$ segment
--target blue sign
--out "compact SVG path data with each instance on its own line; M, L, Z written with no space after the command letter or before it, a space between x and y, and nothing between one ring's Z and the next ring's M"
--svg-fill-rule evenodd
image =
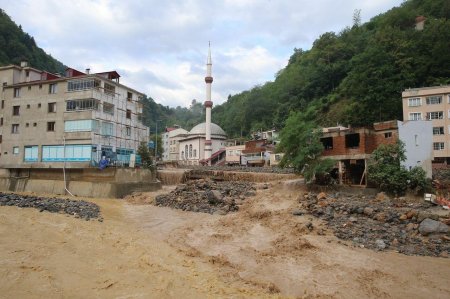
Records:
M148 148L150 149L154 149L155 147L155 145L153 141L149 141L148 144Z

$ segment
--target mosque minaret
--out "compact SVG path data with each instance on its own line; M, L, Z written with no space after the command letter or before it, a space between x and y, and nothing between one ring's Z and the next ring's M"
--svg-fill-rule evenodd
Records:
M204 103L206 110L205 142L204 157L205 160L208 161L208 165L211 165L211 160L210 160L212 152L211 129L211 112L213 104L211 100L211 85L213 81L212 72L212 67L211 52L210 43L209 45L207 63L207 70L205 79L206 85L206 99Z

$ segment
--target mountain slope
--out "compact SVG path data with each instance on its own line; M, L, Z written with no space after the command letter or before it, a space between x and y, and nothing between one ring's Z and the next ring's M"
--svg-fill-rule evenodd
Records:
M236 136L247 135L253 130L275 127L281 128L291 111L300 111L304 119L315 122L319 125L328 126L337 124L368 125L376 121L402 118L401 93L405 88L446 84L450 84L450 0L411 0L405 2L399 7L394 8L362 25L356 23L350 28L343 29L340 33L328 32L321 35L314 43L310 50L295 49L286 67L279 71L274 81L230 97L224 104L215 107L213 111L214 119L230 134ZM421 15L427 18L424 30L420 31L414 30L415 18Z

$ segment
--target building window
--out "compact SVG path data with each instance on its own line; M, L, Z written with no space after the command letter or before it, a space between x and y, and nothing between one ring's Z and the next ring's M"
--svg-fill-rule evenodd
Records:
M38 108L41 108L41 103L38 103Z
M33 127L36 127L37 125L37 123L35 121L33 124Z
M30 109L31 106L29 105L31 104L27 104L26 107L28 109Z
M197 155L197 151L195 148L193 151L193 155L196 159Z
M11 133L14 134L18 134L19 132L19 124L12 124L12 129Z
M114 115L114 105L109 103L104 102L103 105L103 112L110 115Z
M94 88L98 88L100 85L100 81L95 79L85 79L81 80L77 80L69 81L68 84L68 92L83 90L91 89Z
M360 144L360 135L356 133L354 134L349 134L345 135L345 147L348 148L358 148Z
M13 106L13 116L18 116L20 113L20 106Z
M192 158L192 149L193 151L192 145L189 145L189 158Z
M57 85L56 83L54 84L49 84L49 94L55 94L57 91Z
M93 120L72 120L70 121L65 121L64 124L64 131L67 132L81 132L92 131L96 131L97 125L97 121Z
M412 112L414 113L409 113L409 120L412 121L421 120L422 118L422 114L419 112Z
M437 111L439 112L427 112L426 116L427 118L427 120L439 119L443 119L443 112L441 111Z
M442 135L446 134L444 132L444 127L433 127L433 135Z
M20 88L14 88L14 98L16 98L20 97Z
M188 145L185 145L185 157L187 160L188 156Z
M411 107L421 106L421 99L419 98L410 98L412 99L408 99L408 106Z
M30 91L31 90L31 86L28 86L28 90Z
M25 123L27 124L24 126L29 127L29 123Z
M13 149L13 155L18 155L19 153L19 147L18 146L14 146Z
M104 86L104 91L106 94L113 95L114 97L115 93L115 87L116 86L105 83Z
M24 161L27 162L37 162L38 160L38 146L25 146L24 149Z
M55 122L47 122L47 131L52 132L56 131L55 130Z
M42 84L39 84L39 89L42 89Z
M131 92L127 92L127 99L128 101L132 101L132 93Z
M434 142L433 145L433 149L436 150L444 150L444 142Z
M127 126L126 129L126 136L131 136L131 127Z
M109 122L102 122L101 127L101 134L104 136L113 136L114 134L113 135L114 128L114 124Z
M427 97L426 100L427 105L440 104L442 103L442 96L429 96L431 97Z
M56 103L54 102L52 103L48 103L48 112L51 113L55 113L56 111Z
M3 117L1 117L0 120L0 126L3 126Z
M392 132L386 132L385 134L384 132L384 137L387 138L392 138Z
M0 145L2 142L2 135L0 135Z
M1 103L1 107L3 110L4 106L4 100L2 100Z
M25 75L26 73L26 77L29 77L29 70L26 70Z
M42 146L42 162L61 162L63 161L76 162L90 161L91 159L92 145L52 145L50 146Z
M131 119L131 110L127 109L126 112L126 117L127 119Z
M97 110L98 108L98 101L94 99L83 99L79 100L68 100L66 103L66 111L73 111L92 110Z

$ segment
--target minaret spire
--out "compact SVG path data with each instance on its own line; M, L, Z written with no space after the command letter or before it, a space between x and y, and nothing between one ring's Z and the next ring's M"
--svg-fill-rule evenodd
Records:
M212 68L211 49L209 41L207 64L206 63L207 68L205 80L206 86L206 99L204 105L206 110L205 137L205 141L204 158L208 163L208 165L212 165L210 160L212 153L211 129L211 111L213 104L211 97L211 86L213 81L212 72Z

